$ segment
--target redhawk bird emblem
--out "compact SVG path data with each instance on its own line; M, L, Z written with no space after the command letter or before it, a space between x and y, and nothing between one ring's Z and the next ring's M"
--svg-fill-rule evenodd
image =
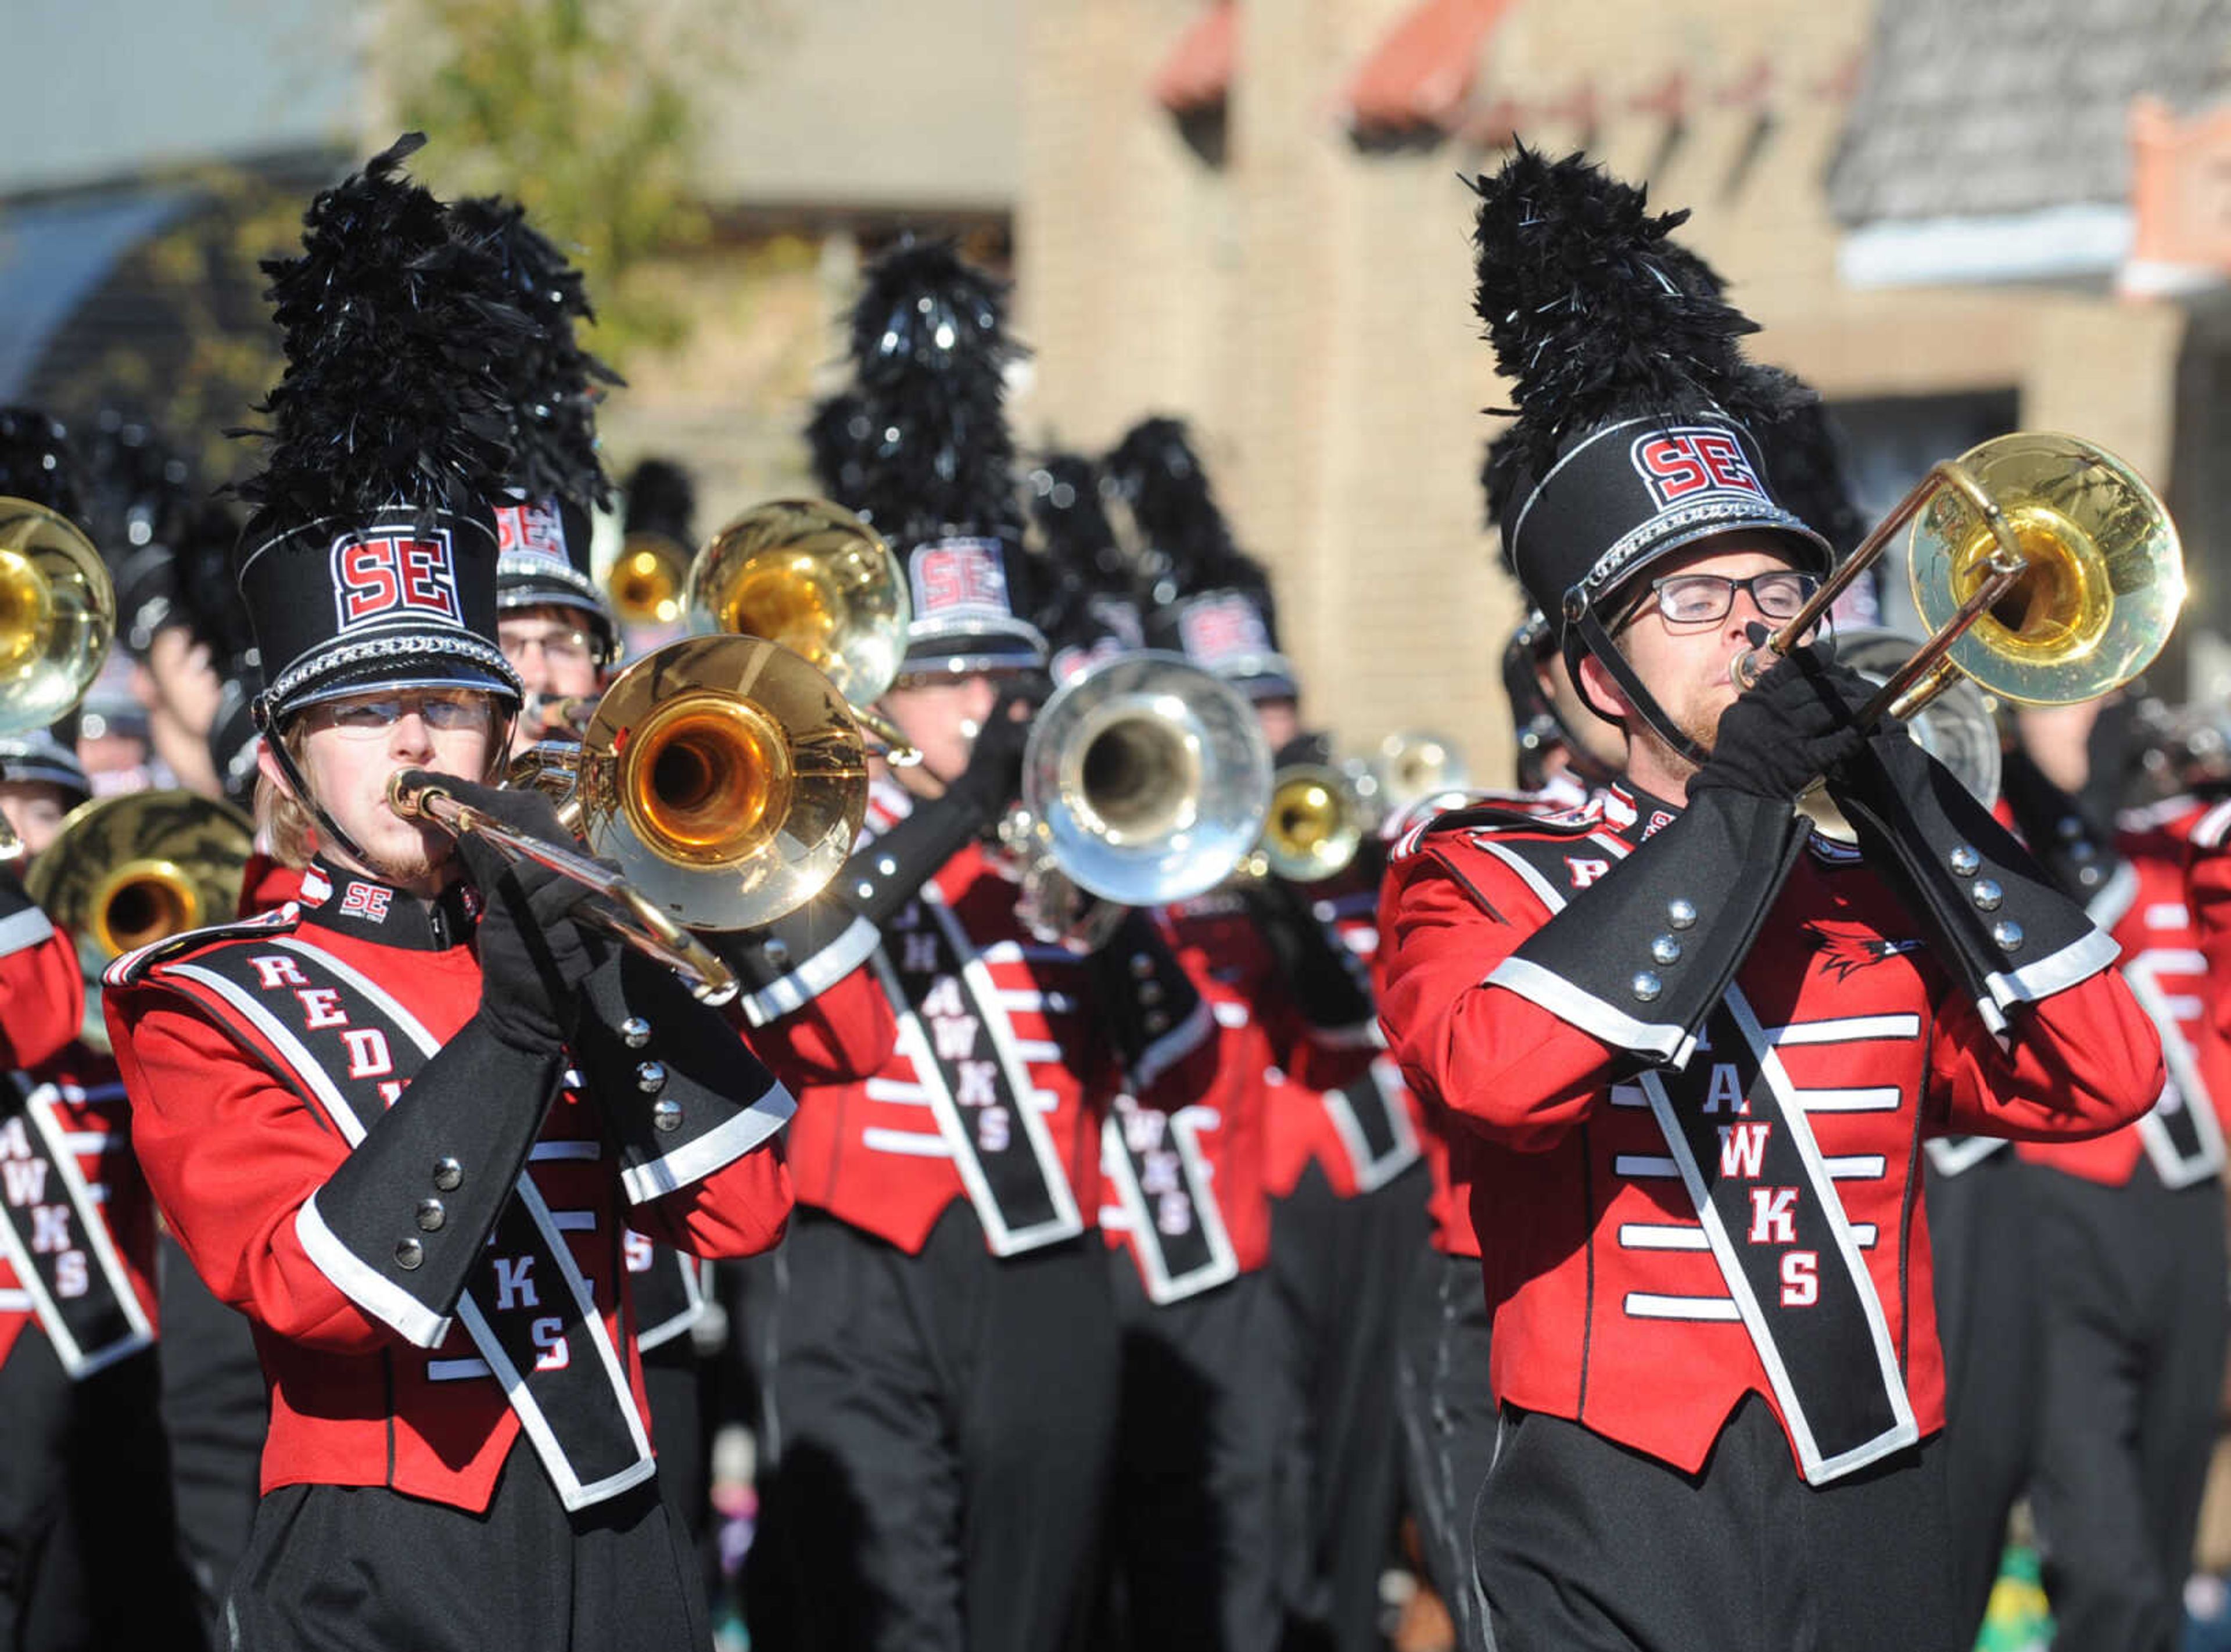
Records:
M1840 981L1856 971L1895 955L1917 949L1921 944L1918 939L1897 939L1882 937L1861 924L1822 920L1807 923L1804 928L1812 936L1823 968Z

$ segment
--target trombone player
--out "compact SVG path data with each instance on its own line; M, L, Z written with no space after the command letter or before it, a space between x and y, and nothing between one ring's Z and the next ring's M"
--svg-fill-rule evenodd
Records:
M484 367L520 336L498 250L398 172L420 140L406 139L314 203L301 253L273 269L288 357L239 573L266 670L260 805L281 849L307 859L299 901L266 916L172 939L120 958L107 975L107 1020L134 1109L134 1140L161 1208L202 1278L252 1321L273 1406L258 1512L227 1604L233 1645L669 1648L710 1642L695 1558L657 1495L630 1294L618 1261L628 1230L707 1255L747 1255L781 1237L792 1196L775 1139L792 1101L719 1016L589 922L580 887L396 813L388 788L398 771L421 770L519 831L569 842L545 798L492 789L521 688L495 642L495 531L507 411Z
M1472 810L1443 816L1403 840L1381 914L1389 948L1382 1022L1410 1081L1483 1135L1473 1204L1490 1303L1499 1441L1474 1517L1474 1565L1495 1644L1517 1649L1953 1647L1962 1637L1950 1595L1942 1468L1943 1374L1930 1308L1918 1139L1950 1131L2041 1138L2097 1134L2143 1113L2161 1085L2159 1041L2111 965L2116 949L1976 803L1898 731L1858 721L1864 686L1808 644L1737 694L1730 666L1801 613L1829 564L1824 542L1776 500L1750 424L1777 414L1733 344L1749 324L1719 300L1673 279L1665 216L1577 156L1553 164L1526 149L1478 184L1478 307L1522 411L1491 491L1508 552L1529 597L1557 622L1581 693L1625 737L1625 771L1598 809L1558 823ZM1862 838L1856 854L1815 841L1791 806L1823 774Z

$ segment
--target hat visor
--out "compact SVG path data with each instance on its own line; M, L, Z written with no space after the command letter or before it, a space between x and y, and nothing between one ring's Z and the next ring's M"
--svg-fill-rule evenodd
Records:
M896 674L901 677L1025 671L1045 668L1049 659L1044 645L1011 632L958 632L910 638Z
M286 695L275 707L281 716L290 715L310 706L346 697L386 689L462 687L483 691L508 706L516 706L521 698L521 687L496 651L491 649L485 658L475 654L434 654L385 655L348 662L314 675Z

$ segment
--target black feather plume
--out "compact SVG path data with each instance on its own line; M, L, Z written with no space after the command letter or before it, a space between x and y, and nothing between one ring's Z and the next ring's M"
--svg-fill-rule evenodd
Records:
M1156 416L1141 421L1130 429L1103 461L1119 495L1127 504L1141 539L1141 554L1158 601L1167 602L1214 589L1231 587L1268 592L1268 577L1263 567L1239 550L1213 497L1206 474L1182 421Z
M1521 145L1497 174L1472 181L1479 199L1475 225L1476 308L1517 403L1513 462L1539 476L1568 438L1618 417L1718 408L1742 422L1771 416L1776 409L1755 399L1767 386L1749 378L1737 341L1756 326L1720 298L1717 276L1668 239L1687 212L1649 213L1645 190L1611 177L1579 154L1553 162Z
M482 244L500 260L514 306L535 325L533 338L498 363L502 386L512 411L510 481L532 499L561 498L586 510L608 507L612 491L598 455L595 409L598 385L615 386L624 383L612 369L579 345L575 323L594 320L583 276L555 246L527 223L522 205L489 196L462 200L453 210L458 227L469 239Z
M871 267L850 320L854 390L869 426L858 487L844 502L870 519L896 549L954 534L1020 539L1021 521L1012 477L1014 453L1004 412L1005 371L1023 352L1005 332L1004 284L962 261L950 243L909 241Z
M693 551L698 543L695 531L695 492L689 475L676 463L653 456L640 461L625 480L624 531L630 535L643 532L662 535Z
M1092 459L1077 453L1058 452L1048 455L1028 474L1028 504L1043 563L1040 603L1032 619L1044 634L1058 643L1082 638L1091 624L1091 603L1096 596L1134 599L1136 571L1121 545L1103 507L1101 475Z
M461 234L446 207L399 170L425 140L413 132L311 202L300 255L263 263L288 367L262 406L269 443L262 469L239 489L252 508L248 545L328 515L353 515L394 506L464 512L501 494L511 457L511 417L501 375L509 358L534 346L540 330L515 307L501 261L488 245Z
M1842 460L1840 440L1827 410L1816 393L1797 378L1776 369L1759 365L1751 371L1762 381L1758 393L1778 403L1777 416L1758 421L1751 428L1761 446L1769 481L1780 501L1827 540L1839 558L1852 551L1866 535L1867 523L1853 496Z

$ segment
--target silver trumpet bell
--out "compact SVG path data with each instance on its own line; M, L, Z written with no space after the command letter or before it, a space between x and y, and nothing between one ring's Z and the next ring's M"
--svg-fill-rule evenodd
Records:
M1223 681L1171 654L1143 651L1104 660L1059 689L1037 714L1026 745L1022 774L1020 830L1009 840L1046 861L1077 888L1124 907L1154 907L1200 895L1228 878L1257 845L1270 803L1272 755L1250 703Z

